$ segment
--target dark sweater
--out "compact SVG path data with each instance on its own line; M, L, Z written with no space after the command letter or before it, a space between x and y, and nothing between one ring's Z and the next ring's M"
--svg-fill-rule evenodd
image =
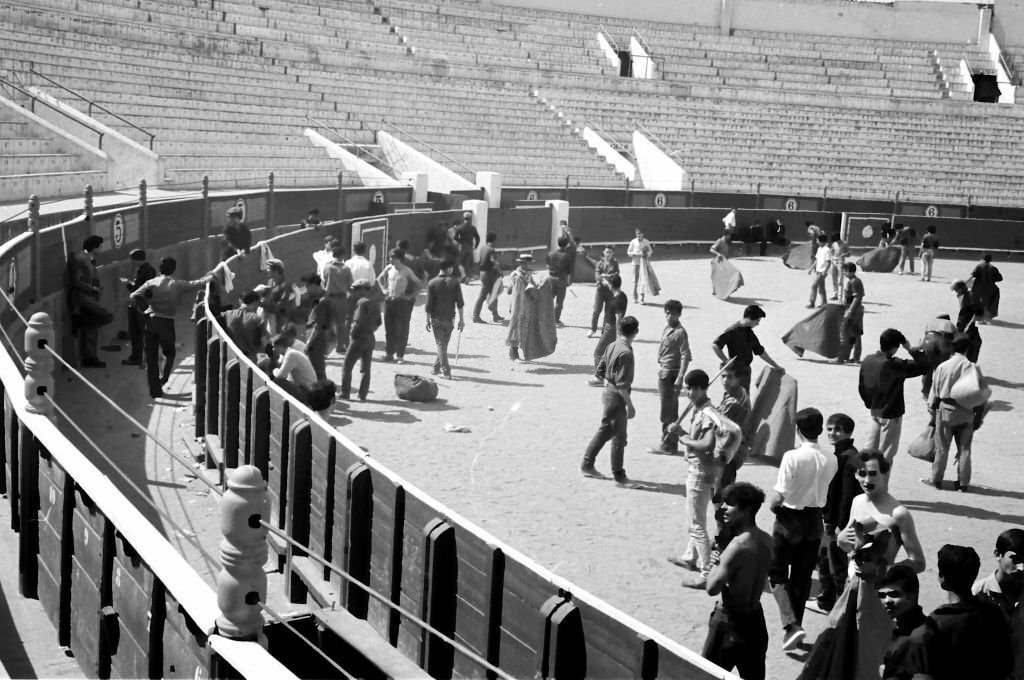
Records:
M911 353L915 360L908 360L891 357L881 350L863 359L860 369L858 390L864 404L869 409L880 409L882 418L897 418L905 414L904 383L907 378L923 375L929 369L927 361L920 351L914 349Z
M837 470L829 485L826 503L823 513L823 520L827 529L832 530L845 528L849 520L850 510L854 497L862 493L862 489L857 481L855 474L859 464L859 451L854 447L852 438L839 441L835 445L834 455L837 459Z

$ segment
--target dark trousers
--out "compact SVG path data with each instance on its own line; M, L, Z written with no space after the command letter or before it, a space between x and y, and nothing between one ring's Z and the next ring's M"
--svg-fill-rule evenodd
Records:
M331 321L334 327L336 342L336 349L339 354L346 352L348 341L348 322L349 316L348 311L347 294L343 293L336 293L327 296L327 300L331 310Z
M155 317L150 317L146 320L145 343L145 353L147 378L150 394L154 396L160 393L163 385L169 379L176 353L175 348L176 338L174 320L169 318ZM159 360L158 353L162 353L164 357L164 365L162 373L159 368Z
M355 308L360 300L370 295L370 286L365 287L351 288L347 297L347 308L344 317L344 322L342 326L343 337L339 336L339 351L345 351L340 348L347 348L349 341L349 336L351 323L354 316Z
M567 290L567 285L565 281L557 277L551 276L552 292L554 300L554 311L555 321L559 323Z
M82 324L77 327L78 358L80 363L99 361L97 354L98 346L98 336L99 326L93 325Z
M484 305L501 273L496 269L492 269L480 272L481 286L480 291L474 306L473 315L474 319L480 318ZM497 320L498 316L498 302L496 298L488 307L492 315L492 319Z
M599 339L594 351L594 363L595 367L598 365L607 347L615 341L616 337L616 330L614 325L610 324L605 324L602 330L602 334Z
M678 436L669 432L670 427L675 423L679 415L679 397L675 385L679 373L678 369L659 372L658 387L660 406L660 419L662 427L662 439L660 448L665 451L676 452L678 447Z
M591 321L591 331L596 332L598 328L598 324L600 316L605 306L606 302L609 297L609 291L607 287L599 283L595 289Z
M352 337L344 359L341 391L342 399L350 399L350 394L353 370L356 362L360 362L361 379L358 392L360 398L365 400L369 391L371 375L372 352L375 345L375 339L372 334L367 336L358 335Z
M817 560L823 528L820 508L806 508L799 510L781 507L777 510L773 533L773 551L769 574L769 580L773 590L778 587L784 588L795 620L787 621L784 614L782 622L784 626L794 623L802 624L804 609L810 592L811 578Z
M766 674L765 661L768 642L768 635L763 610L759 605L754 611L735 615L729 613L721 603L717 603L709 618L708 633L701 656L730 672L734 667L744 680L764 680Z
M462 270L463 276L467 278L471 276L472 274L474 263L474 249L471 244L464 244L460 246L458 258L458 262Z
M731 366L735 371L736 376L745 390L750 394L750 388L752 373L751 366L748 364L744 366L735 363Z
M146 320L145 314L137 310L133 306L128 306L128 329L131 348L129 360L136 361L141 361L144 355L144 332Z
M821 591L819 600L825 604L834 604L838 596L844 591L848 570L848 556L837 544L834 539L829 539L827 543L823 543L819 551L817 564Z
M625 478L624 461L624 452L627 441L627 425L628 421L626 403L623 397L617 392L606 388L602 395L602 401L603 411L600 425L586 449L582 463L587 466L593 466L600 451L607 442L611 439L611 467L613 475L617 478Z
M321 340L316 342L307 344L305 352L310 361L316 375L317 381L322 381L326 379L326 353L327 349L325 345Z
M389 358L395 355L403 359L408 343L409 333L409 326L413 301L405 298L393 298L385 301L384 317L385 335L385 352Z
M432 317L431 322L437 350L437 355L433 367L435 373L440 372L446 376L450 376L451 370L448 357L448 346L454 329L454 325L452 321Z

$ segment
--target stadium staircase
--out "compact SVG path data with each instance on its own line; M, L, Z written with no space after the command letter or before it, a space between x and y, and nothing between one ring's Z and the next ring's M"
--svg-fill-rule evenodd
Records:
M106 191L106 169L93 167L97 164L78 150L69 141L29 120L15 110L0 106L0 202L24 200L27 196L35 194L42 199L77 194L84 185L91 184L96 191ZM8 90L0 86L0 91Z

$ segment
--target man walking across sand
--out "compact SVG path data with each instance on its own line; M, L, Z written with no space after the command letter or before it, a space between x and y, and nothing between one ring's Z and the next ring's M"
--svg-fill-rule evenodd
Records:
M614 480L621 486L631 485L624 468L624 454L627 441L627 423L636 413L631 396L635 365L632 344L640 326L633 316L625 316L618 323L619 338L606 348L598 364L595 377L603 382L602 405L603 410L601 424L585 451L580 469L584 477L601 478L605 477L595 467L596 457L605 444L611 439L611 467Z

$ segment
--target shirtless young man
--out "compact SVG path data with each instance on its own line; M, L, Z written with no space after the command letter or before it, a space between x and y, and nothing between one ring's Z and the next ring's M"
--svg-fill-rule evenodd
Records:
M883 569L890 565L901 546L908 557L900 563L911 567L917 573L923 572L926 564L924 554L916 530L913 518L908 509L888 492L890 464L878 450L863 450L860 454L856 476L864 493L855 497L851 506L848 525L837 535L837 545L848 553L860 546L865 534L876 534L885 529L892 533ZM874 573L868 577L874 579Z
M754 485L740 481L723 490L723 519L735 535L722 553L720 562L713 567L707 579L706 590L712 596L721 594L721 602L716 604L710 619L708 633L702 654L707 659L727 670L737 669L744 680L763 680L765 676L765 659L768 642L768 635L760 599L767 582L772 549L772 537L755 525L756 515L765 498L764 493Z

